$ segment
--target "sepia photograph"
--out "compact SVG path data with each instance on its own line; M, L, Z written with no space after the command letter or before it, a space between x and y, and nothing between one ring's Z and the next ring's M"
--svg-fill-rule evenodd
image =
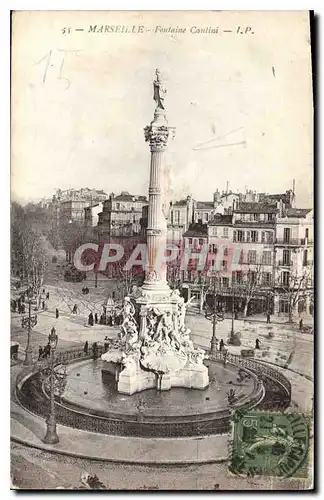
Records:
M10 267L10 477L12 490L215 491L301 491L314 489L314 182L313 13L305 11L38 11L11 12Z

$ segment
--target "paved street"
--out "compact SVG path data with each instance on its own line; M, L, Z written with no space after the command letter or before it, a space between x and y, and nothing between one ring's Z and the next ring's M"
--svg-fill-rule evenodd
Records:
M96 474L107 488L121 490L125 489L196 490L214 490L216 485L220 485L215 489L226 490L278 489L282 490L289 489L293 490L304 489L308 486L304 480L288 479L284 480L271 477L258 477L247 479L233 476L229 474L226 463L170 467L161 466L157 467L150 467L133 464L125 465L82 459L54 454L35 449L25 447L13 442L11 447L12 461L12 480L17 487L24 488L54 489L58 487L67 488L75 488L81 486L80 477L83 472L87 472L92 475Z

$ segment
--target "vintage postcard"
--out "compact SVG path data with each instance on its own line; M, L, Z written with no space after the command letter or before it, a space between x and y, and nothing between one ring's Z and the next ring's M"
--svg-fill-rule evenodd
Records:
M123 490L215 490L226 491L311 490L314 486L314 369L313 94L311 46L311 14L307 11L119 11L16 11L12 13L11 126L11 482L12 489Z

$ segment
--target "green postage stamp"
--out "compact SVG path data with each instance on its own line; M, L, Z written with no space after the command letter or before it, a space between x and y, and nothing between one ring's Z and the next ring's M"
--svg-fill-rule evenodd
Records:
M231 473L245 476L264 475L282 477L307 477L307 469L309 441L309 429L307 420L302 414L294 413L281 413L257 411L236 411L233 416L233 440L232 451L229 463L229 469Z

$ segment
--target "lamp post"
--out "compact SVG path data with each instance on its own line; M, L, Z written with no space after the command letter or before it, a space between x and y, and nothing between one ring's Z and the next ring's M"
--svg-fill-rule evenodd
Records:
M230 332L233 337L234 334L234 328L235 310L235 289L233 284L232 289L232 319L231 328L231 332Z
M50 354L50 413L46 421L47 427L47 431L43 441L48 444L55 444L59 442L59 438L56 431L55 401L54 397L55 385L54 359L56 347L57 347L58 337L55 328L53 327L49 336Z
M33 360L32 353L33 353L31 343L31 331L34 326L36 326L37 322L37 315L31 315L31 307L33 300L31 296L30 296L28 300L28 317L23 317L21 323L22 327L26 329L27 327L27 344L26 348L25 353L24 365L28 365L32 364Z
M206 318L211 320L213 325L213 330L211 342L211 347L210 351L212 355L216 355L217 349L216 326L218 322L224 320L224 315L223 311L218 311L217 309L217 305L216 282L216 278L214 278L213 293L213 304L211 314L208 314L207 309L207 304L206 307L206 312L205 316Z
M235 333L234 327L235 313L235 287L233 282L232 287L232 318L231 329L229 338L228 342L230 345L234 345L237 346L241 345L240 335L239 331Z

